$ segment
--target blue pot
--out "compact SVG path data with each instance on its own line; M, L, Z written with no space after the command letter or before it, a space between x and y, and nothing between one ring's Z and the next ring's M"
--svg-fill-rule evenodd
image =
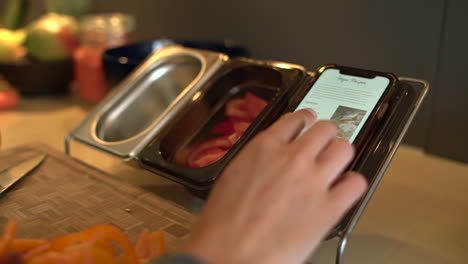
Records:
M213 41L198 41L170 40L163 39L151 41L141 42L106 50L103 54L103 65L106 78L110 86L113 87L121 81L143 62L151 53L167 45L176 44L190 48L203 49L224 53L231 57L249 57L249 52L245 47L227 42Z

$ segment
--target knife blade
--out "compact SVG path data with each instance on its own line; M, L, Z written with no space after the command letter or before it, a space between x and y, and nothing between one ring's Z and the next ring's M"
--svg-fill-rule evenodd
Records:
M18 181L23 177L40 165L45 158L47 154L38 154L18 164L8 168L0 172L0 194L1 194Z

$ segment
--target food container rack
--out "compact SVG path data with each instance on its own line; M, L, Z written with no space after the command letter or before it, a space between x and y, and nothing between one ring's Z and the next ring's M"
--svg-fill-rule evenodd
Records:
M285 112L293 98L303 90L309 88L315 74L301 66L288 63L241 58L230 58L224 54L175 46L168 46L154 53L86 117L65 139L65 153L112 174L126 174L135 177L149 177L158 183L162 179L158 175L182 185L199 197L206 197L216 179L228 163L253 136L274 122ZM354 169L363 173L371 184L366 194L329 234L329 238L340 237L336 262L342 263L347 240L386 170L428 89L428 82L410 78L400 78L397 95L393 99L385 116L363 153L355 163ZM225 118L226 103L244 97L248 94L253 94L266 102L266 106L254 117L242 134L219 160L209 165L197 168L188 167L185 161L188 151L201 142L215 138L210 131ZM101 158L88 159L87 152L97 153ZM192 197L186 193L180 193L174 196ZM104 158L109 161L106 166L102 166Z

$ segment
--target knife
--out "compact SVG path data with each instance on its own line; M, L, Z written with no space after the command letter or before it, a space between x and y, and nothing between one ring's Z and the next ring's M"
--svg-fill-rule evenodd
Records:
M18 181L23 177L40 165L45 158L47 154L38 154L18 164L4 170L0 172L0 194L1 194Z

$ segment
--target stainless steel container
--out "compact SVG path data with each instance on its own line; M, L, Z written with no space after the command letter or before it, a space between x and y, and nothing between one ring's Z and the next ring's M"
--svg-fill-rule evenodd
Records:
M92 147L106 152L121 159L134 159L140 151L177 112L184 108L208 77L214 73L228 58L225 54L183 48L176 46L170 46L153 54L134 72L125 80L103 101L96 107L80 125L71 132L69 140L75 140ZM71 151L67 147L67 152Z
M242 58L237 58L228 61L212 76L208 80L206 84L200 89L196 99L186 105L186 109L173 118L171 123L166 125L164 129L143 149L139 156L142 167L180 183L203 195L207 194L216 178L228 163L249 139L259 131L265 120L273 120L285 109L280 106L298 86L311 77L302 66L284 63L260 61ZM201 142L216 139L217 135L212 135L210 131L225 118L224 107L228 101L243 96L247 93L252 93L269 103L238 140L220 160L210 165L199 168L191 168L186 166L183 156L192 148Z

